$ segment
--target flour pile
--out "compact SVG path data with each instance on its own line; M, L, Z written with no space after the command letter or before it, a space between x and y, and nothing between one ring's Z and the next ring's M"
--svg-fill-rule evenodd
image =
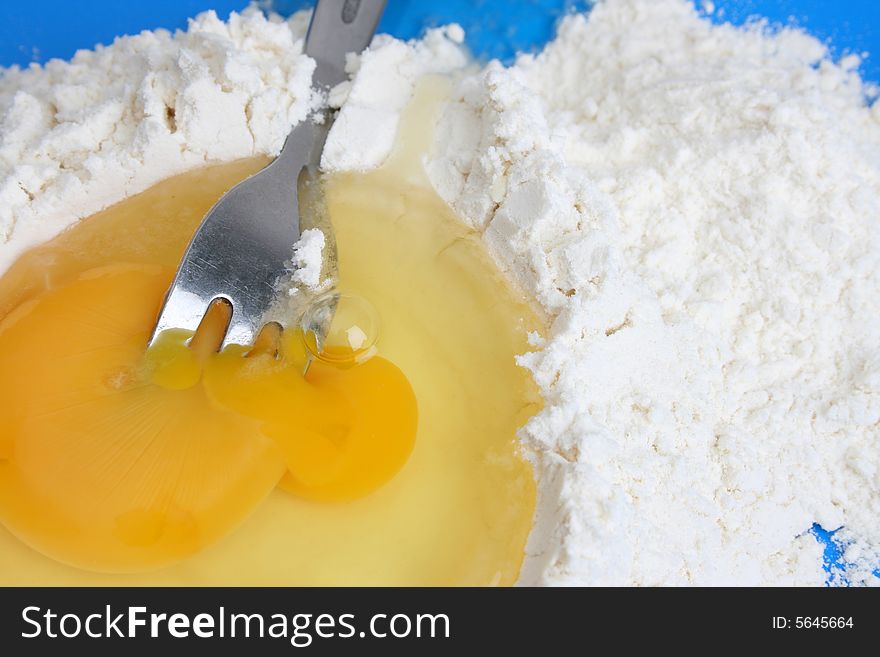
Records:
M495 66L461 83L453 108L440 123L440 153L430 165L438 190L466 220L482 231L497 260L554 318L539 352L521 358L540 384L548 407L523 430L541 478L540 508L522 580L527 583L684 584L821 584L821 547L806 532L815 521L827 528L845 527L847 580L878 584L870 569L880 564L880 322L875 319L880 309L880 105L868 110L855 56L832 65L820 43L792 30L771 37L758 31L713 26L680 0L617 0L565 20L555 41L538 57L522 57L511 71Z
M538 56L521 56L513 67L469 65L458 26L430 31L422 41L405 43L383 36L349 66L353 79L322 99L308 90L312 63L301 51L307 16L300 14L285 22L250 10L224 23L211 13L196 18L187 33L144 33L72 60L0 75L0 244L0 271L31 243L162 178L203 163L278 152L289 127L325 100L341 108L322 161L327 170L365 169L379 165L390 151L400 113L422 74L452 74L455 92L440 114L425 168L433 186L463 220L480 233L502 270L543 308L552 325L520 362L534 373L546 406L521 432L539 482L539 508L520 580L526 584L823 584L822 547L808 531L815 521L837 533L847 552L833 583L877 584L880 561L880 229L880 103L866 103L878 90L859 79L857 55L832 63L823 45L798 31L714 26L685 0L606 0L588 14L566 17L555 40Z

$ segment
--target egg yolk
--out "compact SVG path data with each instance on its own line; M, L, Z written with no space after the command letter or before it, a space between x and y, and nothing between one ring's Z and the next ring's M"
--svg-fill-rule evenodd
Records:
M394 476L412 451L417 424L416 399L404 374L380 355L354 367L338 368L315 360L304 377L305 353L301 337L288 330L275 346L231 347L219 353L197 348L189 332L168 331L145 353L146 342L172 272L148 265L116 265L89 270L61 287L52 288L19 306L0 322L0 396L8 410L0 431L0 520L22 540L50 557L76 566L100 571L131 572L159 567L197 553L236 527L276 486L306 499L328 502L350 500L367 494Z

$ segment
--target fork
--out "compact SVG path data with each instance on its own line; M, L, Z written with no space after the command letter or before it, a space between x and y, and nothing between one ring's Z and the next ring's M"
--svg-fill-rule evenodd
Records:
M266 167L228 191L205 216L187 248L168 292L149 341L150 346L165 329L180 328L195 332L208 308L217 301L231 305L231 316L219 349L231 344L250 345L268 322L285 323L283 306L276 302L279 295L278 282L288 272L293 246L300 236L301 224L298 184L301 174L315 175L334 114L328 109L323 109L295 126L288 136L278 157ZM346 79L345 58L349 52L359 53L369 44L385 5L385 0L317 0L305 41L305 53L317 61L312 83L325 91Z

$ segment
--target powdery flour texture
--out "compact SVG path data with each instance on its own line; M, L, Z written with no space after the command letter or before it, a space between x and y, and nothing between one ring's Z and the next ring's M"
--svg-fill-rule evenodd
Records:
M839 531L845 566L832 583L877 584L880 561L880 329L880 103L869 104L877 89L858 78L858 55L831 62L823 45L798 31L714 26L685 0L608 0L562 22L558 37L537 56L523 56L512 66L470 64L461 47L461 28L450 26L409 44L380 35L368 52L350 61L351 80L323 99L308 90L313 63L301 53L307 15L284 21L249 10L224 22L209 12L193 20L187 33L147 32L64 62L0 74L0 271L30 244L166 176L206 163L278 152L288 129L323 101L342 107L322 161L328 171L379 166L391 149L399 117L422 74L451 74L455 91L440 113L425 167L436 190L465 222L481 233L501 269L545 311L550 328L520 360L535 375L546 405L520 432L539 481L539 505L520 582L529 584L823 584L822 547L808 531L814 522Z
M532 584L821 584L825 578L820 545L807 533L813 522L842 530L849 582L876 584L880 536L880 322L880 107L865 103L877 90L860 82L855 56L833 64L820 43L798 32L712 26L681 0L618 0L598 4L589 15L566 18L555 41L536 57L522 56L512 70L494 66L462 82L452 108L440 123L442 149L429 165L438 190L484 237L502 267L548 311L553 323L538 352L521 357L541 386L547 407L522 430L541 480L539 509L521 581Z

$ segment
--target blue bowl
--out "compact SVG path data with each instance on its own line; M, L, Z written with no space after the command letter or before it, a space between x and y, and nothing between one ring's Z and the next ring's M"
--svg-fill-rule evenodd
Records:
M36 3L0 3L0 66L41 62L54 57L69 58L78 49L112 41L116 35L136 33L145 29L185 27L187 18L212 7L224 18L231 10L241 10L249 0L152 0L148 2L116 2L112 0L44 0ZM389 0L380 30L404 38L416 37L427 26L455 21L463 25L468 35L468 43L477 56L509 60L517 50L536 50L552 36L557 19L566 11L586 7L586 0L447 0L440 2ZM873 52L862 67L866 79L880 81L880 3L875 0L850 0L846 2L828 2L824 0L715 0L715 19L741 23L757 13L783 25L794 21L822 39L832 41L835 54ZM283 14L311 4L311 0L275 0L271 4Z

